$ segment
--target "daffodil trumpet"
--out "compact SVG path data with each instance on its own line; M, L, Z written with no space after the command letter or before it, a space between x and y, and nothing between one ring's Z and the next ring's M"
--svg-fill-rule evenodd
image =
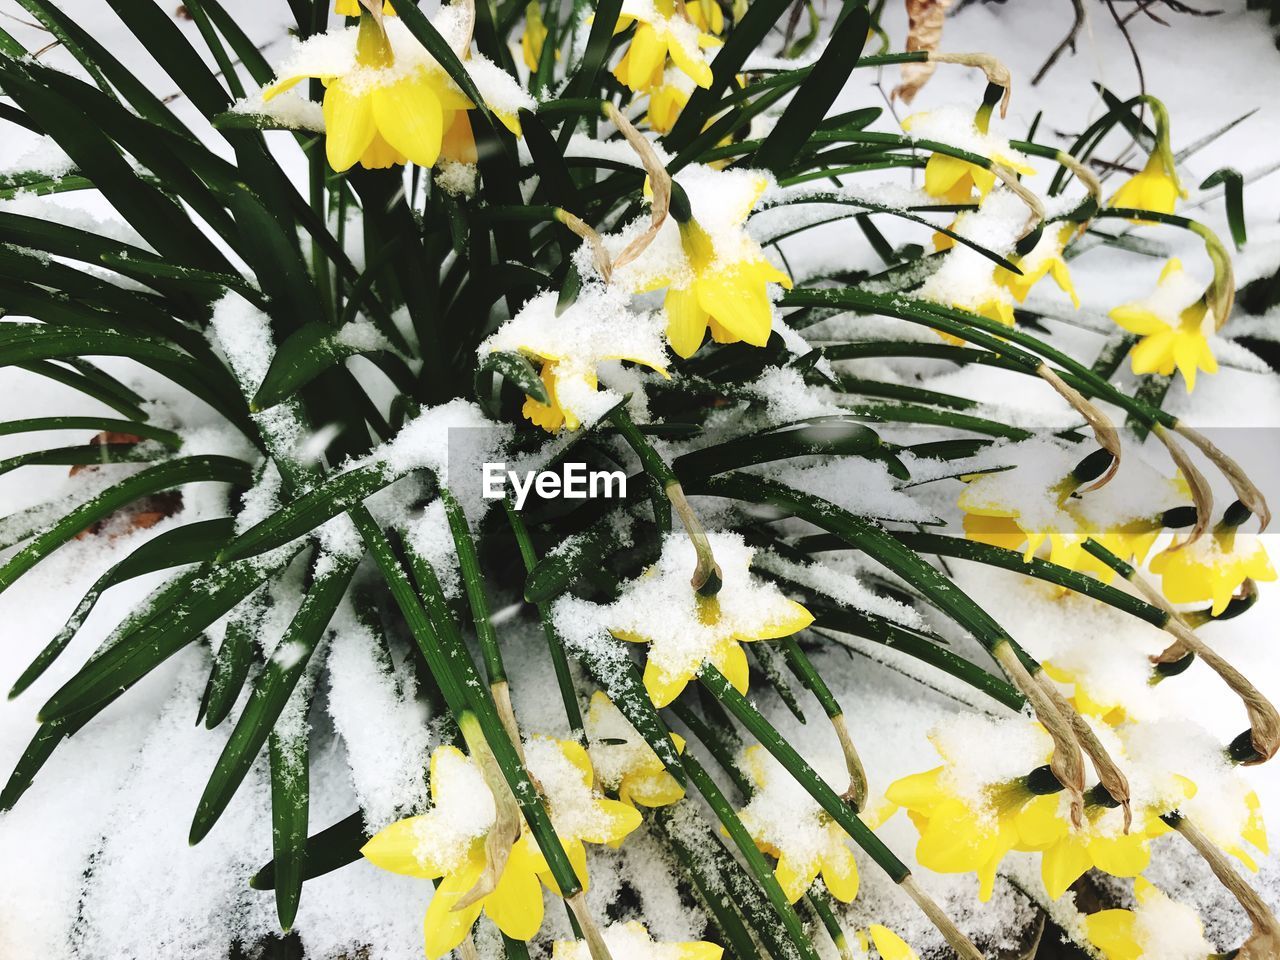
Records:
M1170 125L1167 111L1162 102L1154 97L1145 94L1135 99L1150 105L1155 123L1155 145L1144 167L1121 186L1109 200L1110 207L1124 210L1126 215L1135 223L1146 224L1153 222L1145 213L1172 214L1179 198L1185 198L1187 194L1180 181L1170 140Z

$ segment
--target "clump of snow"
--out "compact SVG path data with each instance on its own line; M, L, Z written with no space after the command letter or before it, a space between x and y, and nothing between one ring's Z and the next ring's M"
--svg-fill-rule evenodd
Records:
M469 197L474 195L477 185L478 169L475 164L446 160L440 160L437 165L434 183L450 195Z
M279 125L292 129L321 133L325 128L322 104L305 96L304 87L296 87L278 94L269 100L264 99L262 90L254 90L232 104L230 111L238 114L267 117Z
M530 773L541 786L556 833L563 838L580 838L590 835L599 835L607 831L609 825L606 816L596 802L599 798L588 776L566 756L561 742L545 736L535 736L526 740L524 746L525 759Z
M865 585L857 571L836 570L834 564L826 561L803 564L786 559L771 551L766 550L755 554L755 566L803 586L809 587L849 607L881 616L907 626L919 629L924 627L924 622L914 609L895 599L876 593Z
M252 397L261 386L276 350L269 317L239 294L228 290L213 306L208 335L211 343L225 355L246 397Z
M480 356L496 351L517 352L554 365L556 398L561 408L586 425L593 424L623 399L611 390L596 390L598 367L607 361L626 360L665 372L666 356L662 337L663 325L659 316L651 312L637 312L632 309L627 294L615 285L587 282L572 305L558 314L556 293L544 292L529 300L520 311L479 346Z
M914 140L930 140L1008 164L1028 162L1026 156L1013 149L1007 140L994 134L981 132L975 124L971 108L955 105L950 105L911 115L902 123Z
M792 367L769 367L753 381L742 386L744 391L765 401L768 421L778 424L787 423L811 417L838 415L843 412L842 408L831 400L825 390L808 385L799 371Z
M688 956L687 947L681 944L655 942L644 925L636 921L614 923L602 931L603 938L613 960L683 960ZM555 944L554 960L591 960L592 955L586 941L560 941Z
M358 95L378 87L387 86L425 71L444 88L461 96L461 91L434 58L398 18L386 18L383 22L393 53L392 64L380 67L360 64L357 55L358 27L336 28L295 43L289 55L275 71L281 80L302 76L329 78L342 77L345 90ZM461 61L485 100L497 111L513 117L519 109L535 109L536 101L509 75L478 54L474 54ZM466 28L461 15L445 6L435 18L437 28L454 48L461 44Z
M336 621L328 659L329 687L327 705L335 727L345 744L351 780L368 828L373 832L404 816L423 812L427 804L426 759L432 747L423 708L414 698L415 684L410 674L397 678L379 647L378 638L347 608L342 608Z
M411 829L417 842L415 853L423 861L450 865L455 868L465 862L475 840L486 835L496 820L496 810L493 796L477 763L460 751L452 748L438 748L432 757L432 789L433 805L425 814L413 821Z
M54 179L59 179L75 171L75 163L51 136L41 135L26 150L0 169L0 176L11 176L22 173L39 174Z
M1053 746L1048 733L1038 724L1021 717L995 719L978 715L960 715L935 728L929 738L946 763L944 781L952 792L964 799L976 810L986 805L988 788L1022 777L1048 762Z
M437 498L427 505L411 523L407 531L408 541L414 553L430 564L438 579L445 596L451 599L461 596L461 576L455 542L448 521L443 500Z
M583 636L585 624L592 622L620 635L651 640L648 662L670 676L693 671L728 639L757 636L763 630L779 626L795 612L776 585L752 576L749 569L753 553L738 534L709 533L710 545L722 572L723 585L715 600L716 616L710 616L688 581L696 563L695 548L685 533L670 534L657 561L645 574L627 584L618 600L602 607L565 597L553 607L553 617L565 636ZM664 611L660 621L654 621L655 610Z

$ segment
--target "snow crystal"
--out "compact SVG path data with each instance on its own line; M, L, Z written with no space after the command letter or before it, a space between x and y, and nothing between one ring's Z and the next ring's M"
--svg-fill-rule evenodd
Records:
M589 780L584 782L583 771L570 761L557 741L548 737L534 736L525 741L524 748L525 758L530 773L541 786L547 800L548 810L557 834L565 838L578 838L605 833L609 825L607 818L595 801L598 796Z
M892 598L875 593L864 584L857 573L835 569L831 562L796 563L767 550L756 553L755 562L757 567L769 571L801 585L809 587L849 607L878 615L913 628L923 628L924 624L918 613L912 608Z

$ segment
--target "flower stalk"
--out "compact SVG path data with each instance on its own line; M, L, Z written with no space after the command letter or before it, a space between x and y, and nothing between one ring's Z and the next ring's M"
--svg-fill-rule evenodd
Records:
M1067 383L1045 363L1041 362L1037 368L1037 374L1044 380L1078 412L1083 416L1090 427L1099 446L1111 455L1111 461L1104 472L1088 486L1083 489L1087 492L1099 489L1112 479L1120 466L1122 449L1119 433L1110 419L1100 408Z

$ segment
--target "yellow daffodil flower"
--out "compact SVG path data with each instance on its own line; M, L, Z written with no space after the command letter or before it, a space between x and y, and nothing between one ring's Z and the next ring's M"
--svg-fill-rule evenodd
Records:
M890 929L878 924L871 924L868 929L872 941L882 960L919 960L918 956L902 938Z
M601 690L593 693L585 723L590 752L596 773L603 788L615 792L623 803L654 808L674 803L685 795L684 789L667 770L658 756L610 699ZM685 740L673 732L671 736L678 750L683 751Z
M819 876L835 899L848 903L856 897L859 885L858 871L845 831L765 753L762 747L755 745L744 751L743 767L756 788L750 801L739 813L741 821L761 851L778 859L775 875L789 902L794 903L804 895Z
M1156 373L1169 376L1176 369L1182 373L1188 392L1194 391L1198 370L1216 374L1218 367L1208 343L1208 333L1214 331L1216 322L1205 298L1185 276L1180 260L1174 258L1169 260L1160 275L1156 291L1145 300L1121 305L1110 311L1110 318L1126 331L1142 337L1130 354L1134 374ZM1188 296L1196 298L1188 303Z
M1019 303L1025 302L1031 288L1046 276L1051 276L1061 290L1070 296L1075 307L1079 308L1079 298L1072 281L1069 268L1063 256L1063 250L1078 230L1078 224L1066 223L1056 228L1050 227L1044 231L1033 249L1024 257L1015 257L1012 261L1023 273L1016 274L1003 267L997 267L995 271L996 282L1008 290Z
M357 17L361 15L362 6L359 0L335 0L334 13L339 16L350 17ZM393 16L397 15L391 0L384 0L382 11L384 16Z
M1123 184L1108 201L1109 206L1115 208L1145 210L1166 214L1174 213L1178 197L1184 198L1188 195L1181 185L1171 157L1167 151L1159 149L1150 155L1143 169ZM1150 222L1135 219L1136 224Z
M632 91L642 92L661 84L668 56L677 68L689 76L700 87L710 87L712 80L712 69L703 51L722 45L717 38L701 31L691 21L676 13L674 0L625 0L615 28L615 35L636 22L636 30L622 58L613 71L615 77Z
M1198 817L1197 822L1203 824L1202 828L1211 841L1226 853L1237 858L1249 870L1256 873L1260 868L1254 852L1265 856L1269 854L1270 847L1260 799L1255 791L1246 789L1237 804L1244 809L1237 810L1238 816L1235 824L1227 827L1220 817Z
M1248 579L1259 581L1276 580L1277 574L1259 537L1239 533L1235 527L1221 525L1213 533L1190 543L1181 536L1167 549L1153 557L1150 563L1150 570L1161 577L1161 587L1166 599L1177 604L1212 600L1212 614L1216 616L1226 608L1236 590Z
M453 909L478 883L487 865L485 838L495 822L495 802L476 762L453 746L442 746L433 751L430 762L431 809L425 814L395 822L372 837L360 852L381 869L417 877L442 880L431 899L424 924L426 953L430 960L443 956L464 940L482 910L510 937L524 940L533 936L541 926L543 909L538 873L547 866L524 836L515 842L494 891L462 909Z
M1022 550L1028 561L1047 545L1049 561L1111 582L1115 571L1083 549L1085 541L1092 538L1124 561L1142 563L1161 532L1164 511L1184 503L1188 496L1184 480L1165 477L1139 461L1127 462L1109 484L1097 490L1079 490L1088 481L1077 477L1079 448L1035 441L1008 446L1006 453L1010 470L969 478L957 501L964 513L962 524L967 538L1012 550ZM1142 490L1144 503L1133 495L1135 490Z
M686 3L685 9L690 21L702 32L717 36L723 33L725 25L725 19L723 10L717 0L692 0Z
M747 692L750 671L742 643L786 637L806 628L814 618L803 606L785 597L773 583L756 578L748 570L752 552L736 534L713 533L708 536L724 582L716 597L699 597L688 582L696 561L695 549L686 534L669 535L657 564L624 587L620 597L605 613L610 632L621 639L650 645L643 680L654 704L660 707L670 704L708 661L718 668L738 691ZM652 613L661 609L664 616L656 621Z
M442 746L433 751L430 763L431 809L425 814L395 822L372 837L360 852L375 865L393 872L430 879L443 878L431 898L424 924L425 951L429 960L444 956L466 938L482 910L506 936L527 941L540 929L544 913L540 881L558 893L546 861L527 829L514 841L495 888L474 902L458 908L484 875L488 861L484 842L496 819L495 802L476 762L453 746ZM552 823L581 882L587 884L585 843L617 843L640 824L639 814L628 805L601 797L593 789L593 772L586 751L576 743L536 736L525 745L529 770L544 790Z
M654 941L644 925L636 921L614 923L602 932L602 937L614 960L719 960L723 955L723 947L704 941L672 943ZM592 955L585 941L556 941L553 946L552 960L591 960Z
M763 176L751 175L745 189L739 189L736 203L731 205L714 234L693 216L678 224L679 241L686 269L676 276L662 274L648 278L635 292L668 288L663 304L667 320L667 339L673 351L686 359L698 350L709 327L713 340L719 343L745 342L754 346L765 346L772 330L773 309L767 286L776 282L789 289L792 285L791 278L770 263L757 242L748 235L743 225L769 183ZM743 174L711 172L728 186L744 187Z
M1136 877L1134 885L1134 892L1137 905L1135 910L1119 909L1104 910L1084 917L1084 928L1088 941L1101 952L1104 960L1164 960L1149 949L1160 944L1177 943L1181 956L1189 957L1193 955L1208 957L1214 953L1214 948L1204 940L1202 922L1191 908L1174 902L1143 877Z
M509 319L479 347L480 356L496 351L520 353L538 365L549 403L528 397L522 410L526 418L549 432L578 429L585 420L593 421L608 411L616 401L598 392L597 369L612 361L627 361L653 369L665 377L666 356L661 337L661 320L656 314L631 312L625 292L593 281L584 285L573 305L558 313L555 292L542 293L528 301L515 317Z
M466 137L471 133L464 114L476 106L460 91L446 73L397 19L381 22L366 12L358 26L340 31L319 35L299 44L279 72L279 80L262 91L264 100L270 100L308 78L322 79L326 88L323 103L326 155L331 167L341 173L358 162L365 168L378 169L410 162L431 168L440 157L447 138L459 121L466 124ZM518 119L513 113L495 113L513 133L519 133ZM510 84L517 99L523 95L512 79ZM339 47L346 58L334 54Z
M939 198L950 204L966 203L971 200L975 188L979 198L984 198L995 184L996 175L991 169L960 158L941 153L932 153L926 164L923 189L931 196ZM1008 142L988 134L990 107L980 109L969 125L963 149L987 157L990 161L1025 175L1035 174L1035 169L1027 164L1023 156L1009 147ZM964 121L955 107L915 114L902 120L902 129L920 139L948 142L951 130L958 124L963 125Z
M979 880L979 899L986 903L992 895L997 868L1010 851L1022 848L1017 823L1018 814L1036 795L1025 779L1008 781L989 787L980 803L961 796L953 786L946 765L898 779L886 791L887 799L905 810L920 834L915 856L921 865L941 873L976 873Z
M1100 698L1087 684L1082 676L1046 659L1042 664L1043 671L1057 683L1070 686L1072 690L1069 694L1064 691L1064 695L1080 714L1098 719L1109 726L1118 726L1128 721L1128 716L1123 703L1111 698Z
M665 72L663 82L650 90L646 120L649 127L656 132L664 134L669 132L674 126L680 114L688 103L694 88L692 81L681 71L669 70Z
M526 7L526 26L520 42L522 55L525 64L531 72L537 72L548 31L542 18L541 6L537 0L532 0ZM561 58L557 49L553 55L557 61Z
M1096 868L1117 877L1135 877L1150 864L1150 840L1170 831L1158 815L1176 807L1178 801L1195 795L1195 785L1185 778L1173 777L1174 788L1181 793L1151 806L1134 809L1134 821L1128 834L1123 831L1123 816L1119 809L1105 806L1086 797L1083 825L1077 829L1070 824L1062 796L1039 797L1024 806L1015 819L1022 848L1042 851L1041 870L1043 883L1050 898L1056 900L1087 870Z

